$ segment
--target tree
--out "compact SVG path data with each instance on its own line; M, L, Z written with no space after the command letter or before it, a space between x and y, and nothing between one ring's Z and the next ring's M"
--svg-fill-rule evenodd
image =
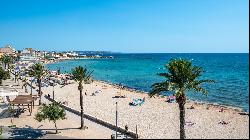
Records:
M165 78L165 81L164 81L160 83L156 83L151 86L152 90L150 92L149 96L151 97L155 95L156 94L160 94L161 92L172 91L176 97L176 100L179 106L180 114L180 139L185 139L185 127L184 129L185 121L185 109L186 97L185 92L188 91L200 92L205 94L206 95L208 93L206 89L202 87L201 88L201 84L215 82L212 80L200 80L200 77L204 71L201 67L195 66L192 65L192 62L184 59L171 59L170 62L164 67L167 69L167 73L162 73L156 74Z
M83 97L82 95L83 85L81 84L85 83L85 84L89 82L91 75L91 73L94 71L90 72L87 69L80 66L77 66L79 67L74 67L76 68L72 69L72 74L75 81L78 82L78 89L80 92L80 99L81 115L81 124L80 129L84 129L84 123L83 116L84 118L83 109Z
M3 67L0 67L0 86L2 84L2 80L5 80L9 78L10 76L9 72L6 71L1 68Z
M15 80L15 84L17 79L18 82L18 86L19 84L20 71L15 71L14 74Z
M28 74L31 76L35 77L37 80L38 85L39 87L38 94L40 99L39 100L39 105L41 105L41 82L43 78L43 77L47 75L47 72L44 67L43 64L39 63L35 63L37 64L32 65L28 71Z
M27 94L27 88L28 80L25 76L22 80L23 84L22 88L25 87L25 91Z
M9 65L9 68L8 68L10 72L14 69L15 65L14 67L14 64Z
M40 122L47 119L50 121L53 121L54 124L56 129L56 133L58 133L58 131L56 121L62 119L62 120L66 119L66 114L64 109L60 107L60 104L56 102L54 102L48 105L44 104L42 104L42 105L39 109L37 114L35 115L35 119Z
M5 71L6 70L7 65L9 69L9 64L13 62L12 59L12 57L7 55L3 55L1 58L1 60L4 64Z
M4 139L2 137L3 129L1 125L0 130L0 139Z

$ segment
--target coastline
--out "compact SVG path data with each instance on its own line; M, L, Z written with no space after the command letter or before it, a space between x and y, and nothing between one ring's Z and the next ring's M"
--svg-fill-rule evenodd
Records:
M236 112L241 112L249 114L249 111L243 111L245 110L241 107L237 107L232 105L224 105L219 103L213 102L200 101L188 99L187 102L194 103L192 104L205 105L210 107L212 106L218 108L223 108L238 111ZM132 87L127 87L129 86L122 85L122 83L119 84L113 83L109 81L93 79L93 81L99 82L105 84L110 85L117 89L119 89L121 88L128 91L137 93L142 94L147 94L148 96L148 92L142 90L136 89ZM75 59L63 59L65 60L60 60L44 63L44 65L57 63L58 62L74 60L77 60ZM105 58L83 58L86 59L107 59ZM166 95L158 95L161 96L166 97Z
M179 122L178 118L179 114L178 105L177 103L167 103L165 97L161 96L153 98L149 98L149 96L143 92L135 92L131 89L127 90L125 89L121 89L116 85L102 81L98 81L94 80L92 83L83 85L83 94L84 112L89 115L100 119L114 125L115 123L115 102L118 102L118 126L122 128L126 125L128 125L130 131L135 132L136 125L138 129L139 138L178 138ZM245 114L240 114L240 111L229 108L224 108L224 112L220 112L222 107L213 105L201 104L194 102L187 102L185 107L186 109L186 121L194 124L190 126L186 124L187 138L245 138L249 136L248 127L249 116ZM69 80L70 84L64 86L58 85L54 86L55 92L55 100L61 102L68 107L78 111L80 110L79 101L79 92L77 88L78 84L72 80ZM140 106L130 106L129 103L135 99L141 99L145 97L145 103ZM53 87L42 87L45 94L52 94ZM118 94L125 95L125 98L112 98ZM224 121L230 123L226 126L218 123ZM196 109L187 109L193 105ZM95 96L91 95L95 92ZM96 91L100 91L97 94ZM208 105L210 109L207 109Z
M225 105L217 103L213 103L201 101L197 101L189 99L188 98L187 103L191 103L199 105L213 106L217 108L222 108L229 109L239 112L243 112L249 114L249 112L247 112L243 111L243 108L233 106ZM118 84L116 84L102 80L98 80L94 79L94 81L106 84L113 86L113 88L119 89L121 88L128 91L137 93L142 94L146 94L147 96L149 92L144 91L132 88L132 87L125 86L121 85L121 86ZM166 95L159 95L160 98L166 97Z
M115 102L118 102L118 127L123 128L126 124L128 127L130 132L138 132L139 138L140 139L158 138L175 139L179 138L179 111L177 103L167 103L165 96L157 96L154 98L149 98L146 92L134 92L131 88L122 89L117 85L104 81L93 80L92 83L83 85L83 101L84 113L99 119L115 126L115 117L116 115ZM249 116L245 114L241 114L236 110L224 108L224 112L220 112L220 107L212 106L208 109L206 109L207 105L190 102L187 102L185 107L186 109L186 115L185 119L187 123L185 127L187 138L196 138L209 139L214 138L227 139L242 138L244 139L249 137ZM42 101L44 103L50 102L43 95L52 94L53 89L55 89L55 100L74 110L80 111L80 108L78 84L72 80L68 80L69 84L65 86L58 84L53 88L52 86L42 87L43 94ZM22 121L17 121L18 126L23 127L27 124L36 128L43 123L45 129L46 128L54 127L49 122L35 123L30 119L24 121L25 117L21 117ZM69 114L69 120L64 121L60 121L60 128L79 126L80 118ZM73 130L71 131L64 131L62 135L73 137L82 138L84 137L82 132L75 130L73 135ZM129 103L135 99L141 99L145 97L145 103L140 106L130 106ZM90 135L97 131L93 126L92 123L88 123L87 126L92 129ZM102 135L109 136L110 132L106 132L104 133L102 129L98 129ZM127 96L124 98L112 98L119 94ZM194 105L195 109L187 109L192 105ZM226 125L220 124L223 120L227 123ZM7 126L7 122L3 120L3 124ZM95 96L90 95L96 92ZM96 91L100 91L97 94Z

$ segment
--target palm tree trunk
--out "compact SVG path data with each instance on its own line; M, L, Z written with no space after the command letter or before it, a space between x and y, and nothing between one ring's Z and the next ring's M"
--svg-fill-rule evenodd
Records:
M184 108L185 103L179 103L180 117L180 139L185 139L186 138L185 133L185 106Z
M39 105L41 105L41 79L38 80L39 88L39 94L38 92L39 98Z
M80 129L83 129L84 127L84 121L83 116L84 118L83 107L83 99L82 90L80 90L80 100L81 114L81 125Z
M25 92L28 93L27 89L27 85L25 85Z

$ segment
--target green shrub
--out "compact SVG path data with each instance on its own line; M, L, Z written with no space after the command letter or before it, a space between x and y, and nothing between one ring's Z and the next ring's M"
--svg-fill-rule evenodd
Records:
M54 124L56 129L56 133L58 133L56 122L58 120L62 119L62 120L66 119L66 114L64 109L60 107L59 103L55 102L51 103L53 104L47 104L49 105L43 104L42 105L39 109L38 113L35 115L35 119L40 122L47 119L50 121L53 121Z

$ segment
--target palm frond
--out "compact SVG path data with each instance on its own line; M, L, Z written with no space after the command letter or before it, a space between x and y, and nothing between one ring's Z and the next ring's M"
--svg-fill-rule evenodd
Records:
M164 82L160 83L156 83L151 86L152 89L149 93L150 98L151 97L157 94L161 94L159 93L166 91L171 91L172 89L171 90L172 86L171 88L172 85L168 82Z
M150 93L150 97L161 92L170 90L169 87L171 87L171 91L175 91L175 96L185 97L185 91L188 90L193 90L196 92L201 92L205 94L209 93L205 90L205 89L201 87L201 84L206 83L213 83L216 81L207 79L203 80L198 80L203 73L204 71L202 67L194 66L193 66L191 61L183 59L171 59L170 62L165 65L167 72L165 73L158 73L157 75L164 77L166 79L165 82L161 83L157 83L152 85L152 89Z
M201 87L197 86L192 88L195 92L200 92L206 95L208 94L208 91L205 89Z
M38 79L40 79L47 75L48 73L44 67L43 64L39 63L35 63L37 64L32 65L27 72L29 75L34 77Z
M171 75L168 73L157 73L157 75L164 77L168 79L169 78L171 78Z
M72 72L71 72L73 76L74 80L80 83L85 82L85 83L89 81L90 78L92 73L94 72L92 71L88 71L87 68L86 68L79 66L77 68L76 66L73 70L72 68Z

